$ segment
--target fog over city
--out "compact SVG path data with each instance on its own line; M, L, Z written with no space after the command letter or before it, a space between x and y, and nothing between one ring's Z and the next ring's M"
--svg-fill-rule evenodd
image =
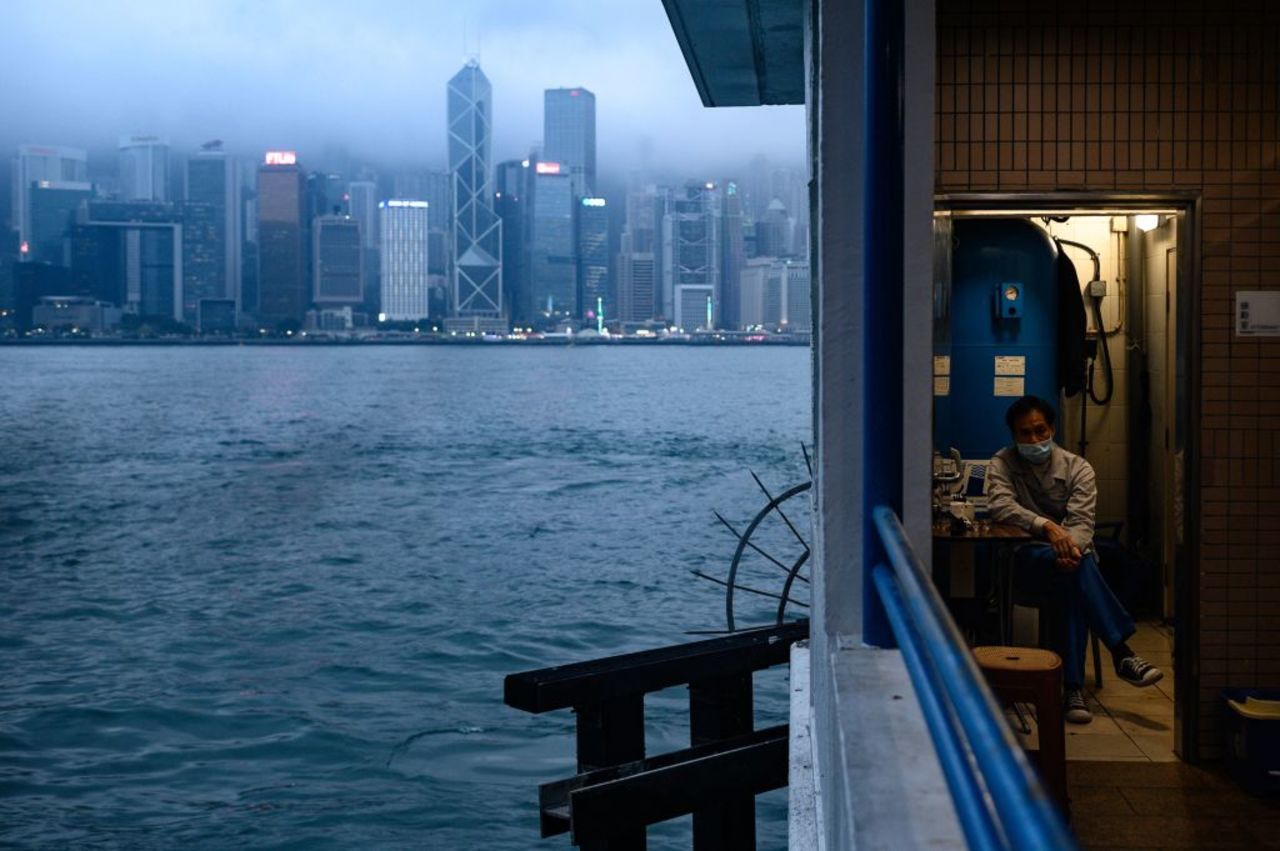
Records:
M803 108L708 109L701 105L659 0L547 0L534 4L502 0L385 0L368 4L320 0L184 0L179 4L146 0L49 0L7 7L0 39L4 86L0 86L0 113L11 117L0 131L4 148L30 142L112 150L118 136L138 133L161 134L179 151L215 138L226 140L228 150L255 156L266 147L289 147L313 163L336 156L392 165L444 165L446 81L471 57L478 57L494 91L494 161L521 156L541 138L544 89L583 85L598 96L599 163L602 175L622 175L636 168L679 175L722 174L761 154L778 163L801 165L804 151Z

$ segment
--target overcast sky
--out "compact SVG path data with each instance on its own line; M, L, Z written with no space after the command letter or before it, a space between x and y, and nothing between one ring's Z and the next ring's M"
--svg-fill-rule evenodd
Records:
M153 133L168 136L178 149L218 137L245 154L269 147L294 148L316 160L328 146L344 147L357 157L389 165L444 166L445 82L476 53L494 88L495 160L518 157L540 138L543 88L582 85L596 92L600 171L625 174L647 154L658 170L689 174L736 168L760 152L779 164L802 165L805 151L803 107L705 110L700 103L659 0L145 0L41 0L6 3L0 34L0 140L9 147L24 142L107 148L122 134Z

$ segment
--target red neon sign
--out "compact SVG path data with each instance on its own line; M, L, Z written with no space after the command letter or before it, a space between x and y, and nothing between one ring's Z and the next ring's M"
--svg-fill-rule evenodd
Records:
M295 165L297 161L296 151L267 151L265 155L264 161L266 165Z
M561 173L561 165L556 162L540 162L536 164L536 174L546 174L557 175Z

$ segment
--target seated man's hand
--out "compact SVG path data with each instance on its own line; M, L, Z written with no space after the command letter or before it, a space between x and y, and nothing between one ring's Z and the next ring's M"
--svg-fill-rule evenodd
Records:
M1057 569L1068 572L1075 570L1079 565L1082 555L1081 551L1074 543L1064 528L1051 521L1045 523L1043 529L1046 539L1055 552Z

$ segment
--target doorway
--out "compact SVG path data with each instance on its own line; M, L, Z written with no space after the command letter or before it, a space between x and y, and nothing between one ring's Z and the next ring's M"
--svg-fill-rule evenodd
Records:
M1197 198L1188 194L1140 195L1056 193L1049 195L985 194L939 196L935 205L934 369L949 368L953 322L962 321L963 309L953 317L952 266L957 225L969 219L1007 219L1035 225L1073 264L1085 311L1085 355L1088 365L1080 392L1049 395L1059 414L1057 442L1092 463L1098 480L1097 539L1107 538L1111 557L1104 572L1140 626L1130 646L1166 673L1163 682L1139 691L1118 681L1104 649L1101 685L1095 684L1092 650L1085 669L1094 721L1082 729L1068 729L1068 758L1166 761L1195 754L1198 720L1196 552L1196 444L1192 429L1199 392L1194 359L1198 334ZM947 433L962 433L955 423L970 411L987 411L1001 400L959 400L945 398L953 379L935 374L935 417L949 421ZM1034 643L1037 612L1014 608L1009 616L1017 643ZM1000 376L1000 357L996 358L995 388L1016 396L1021 382ZM980 465L985 458L962 459Z

